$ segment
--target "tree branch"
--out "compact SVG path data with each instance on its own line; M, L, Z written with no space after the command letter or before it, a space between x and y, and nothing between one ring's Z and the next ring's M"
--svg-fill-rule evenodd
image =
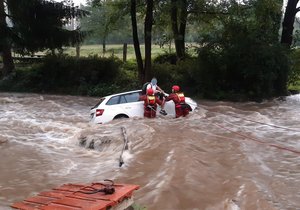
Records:
M298 7L297 9L296 7L295 13L296 13L300 11L300 7Z

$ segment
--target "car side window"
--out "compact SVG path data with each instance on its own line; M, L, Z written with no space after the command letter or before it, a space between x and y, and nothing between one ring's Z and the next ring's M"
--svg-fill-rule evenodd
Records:
M106 104L107 105L114 105L119 103L120 96L119 98L119 96L115 96L111 98L110 98Z
M126 94L125 96L127 103L134 102L138 102L139 100L139 96L140 96L139 92L135 92L135 93Z
M123 94L121 97L120 95L120 104L124 103L128 103L127 102L125 98Z

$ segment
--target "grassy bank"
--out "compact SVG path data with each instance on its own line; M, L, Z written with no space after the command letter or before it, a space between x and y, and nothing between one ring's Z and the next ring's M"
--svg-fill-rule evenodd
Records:
M119 44L109 44L107 45L106 46L106 51L107 52L103 53L103 46L101 45L81 45L80 48L80 57L98 56L101 57L116 57L120 59L123 59L123 45ZM152 45L152 58L155 58L160 55L168 53L175 53L175 45L171 43L171 46L167 45L162 46L164 47L159 47L159 45ZM128 44L127 47L127 59L130 60L135 60L135 56L134 47L132 44ZM74 47L67 47L63 48L63 53L68 55L71 56L76 56L76 48ZM191 44L187 44L187 52L190 54L196 55L195 53L195 49L196 43L189 43ZM140 47L142 55L143 57L145 50L145 46L141 43ZM47 50L42 52L37 52L36 55L40 55L42 56L47 54ZM19 57L20 55L16 54L15 56ZM0 60L1 62L1 57Z

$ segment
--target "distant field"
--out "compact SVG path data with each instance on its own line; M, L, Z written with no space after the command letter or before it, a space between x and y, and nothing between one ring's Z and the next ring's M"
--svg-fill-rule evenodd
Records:
M120 58L121 60L123 57L123 45L119 44L108 44L110 45L106 45L106 52L104 56L102 50L102 45L85 45L81 46L80 51L80 56L85 57L95 55L108 57L112 56L112 55ZM152 58L154 58L159 55L168 52L175 52L175 47L173 43L170 48L169 48L168 44L161 48L157 45L152 44ZM135 57L134 48L132 44L128 44L127 47L127 59L134 59ZM67 48L64 48L64 52L69 55L74 56L76 55L76 52L75 47L71 47ZM188 48L188 52L193 55L193 49L195 48L191 47L196 45L194 44L187 44ZM141 51L143 58L145 49L144 45L140 45L141 47Z
M80 56L85 57L95 55L108 57L113 56L119 57L121 60L123 57L123 45L111 44L110 45L106 45L106 51L105 55L103 54L102 49L102 45L85 45L81 46L80 51ZM156 57L157 55L162 54L166 52L169 52L169 47L159 48L159 46L157 45L153 45L152 48L152 57ZM131 45L127 44L127 59L131 59L135 58L134 48L133 45ZM68 48L64 48L64 53L69 54L67 55L75 56L76 52L75 47L72 47ZM144 56L144 52L145 48L142 44L141 47L142 56ZM171 52L175 52L175 47L171 45Z
M108 57L115 56L121 59L123 59L123 45L121 44L110 44L106 45L106 52L104 55L102 49L102 45L82 45L80 48L80 57L96 56L95 55L102 57ZM164 47L160 48L159 45L154 45L153 43L152 48L152 58L154 58L158 56L159 55L166 53L175 53L175 47L173 43L169 48L169 45L165 45ZM135 59L135 56L134 47L132 44L128 44L127 47L127 59ZM76 56L76 48L74 47L67 47L63 48L63 53L64 53L71 56ZM187 52L190 54L195 54L195 48L196 44L186 44L187 48ZM35 52L35 56L42 56L46 54L46 51L40 52ZM144 59L145 46L140 44L142 56ZM22 56L16 53L13 53L13 57L22 57ZM1 61L1 56L0 58L0 63ZM29 56L24 56L27 57L31 57Z

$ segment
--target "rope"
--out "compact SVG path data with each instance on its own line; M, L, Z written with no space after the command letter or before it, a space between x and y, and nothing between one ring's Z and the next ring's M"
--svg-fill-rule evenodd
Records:
M237 117L232 115L229 115L235 118L244 119L242 120L253 122L264 125L267 125L273 127L282 129L287 130L298 132L300 132L300 131L292 128L285 127L272 124L265 123L257 121L256 121L249 119L241 117Z
M260 124L269 126L282 129L287 130L293 131L296 132L300 132L300 130L295 130L297 129L285 127L272 124L266 123L261 122L249 119L242 117L240 117L232 115L226 115L226 114L214 111L210 111L208 110L209 112L216 113L221 115L233 117L239 119L243 119L243 120L252 122Z
M256 138L252 137L248 135L245 135L239 132L234 131L218 124L212 123L210 123L218 127L226 130L243 137L246 139L249 139L258 143L266 145L272 147L283 150L287 151L300 155L300 151L299 151L285 147L278 145L274 144L270 144L262 141Z
M105 187L103 188L98 189L91 186L89 186L85 187L78 191L75 191L74 194L77 193L90 194L94 194L99 192L103 192L105 195L112 194L116 191L115 190L113 186L114 186L114 182L111 180L107 179L103 180L106 181L110 182L110 184L98 183L96 184L99 184ZM91 191L81 191L83 190L93 190Z

